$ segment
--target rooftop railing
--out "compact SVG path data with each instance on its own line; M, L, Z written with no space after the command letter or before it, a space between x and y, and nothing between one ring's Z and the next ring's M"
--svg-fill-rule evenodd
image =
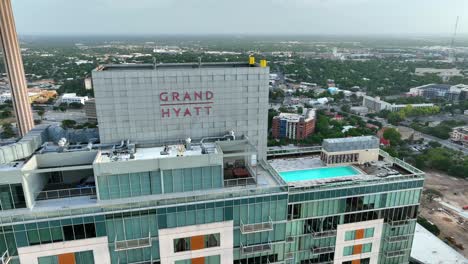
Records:
M271 218L272 217L267 217L270 219L266 222L250 224L244 224L242 220L241 219L240 230L242 234L258 233L256 232L272 231L273 229L273 222Z
M241 199L246 197L267 196L275 194L287 193L287 186L262 187L256 186L251 187L226 189L220 189L196 191L188 193L179 193L136 197L121 199L113 201L102 201L98 204L92 204L91 206L74 208L61 207L53 208L48 207L50 210L36 210L24 209L3 211L0 220L0 226L5 225L10 225L13 223L23 223L36 222L39 220L67 218L76 215L103 215L112 212L122 212L135 211L145 209L152 209L160 207L164 207L173 205L199 203L208 201L212 202L236 199Z
M115 243L114 241L115 247L115 251L120 251L134 249L150 247L152 246L152 242L150 233L148 233L148 237L136 239L128 240L117 241L117 236L115 239Z
M36 201L44 200L59 199L75 197L84 196L95 196L96 194L96 187L85 187L81 188L72 188L66 189L50 190L38 192L36 194Z
M322 146L313 146L309 147L302 147L282 148L269 148L267 151L267 156L269 157L282 156L289 155L308 154L313 153L317 153L322 151Z

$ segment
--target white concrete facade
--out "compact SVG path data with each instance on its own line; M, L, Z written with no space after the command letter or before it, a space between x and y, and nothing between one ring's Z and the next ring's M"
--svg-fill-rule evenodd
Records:
M220 255L222 263L233 263L233 221L227 221L223 222L220 222L208 224L196 225L174 228L165 229L159 230L160 260L160 264L173 264L177 261L209 256ZM203 235L213 234L218 233L220 234L220 246L197 250L180 252L175 253L174 244L174 240L180 238L184 238Z
M108 237L96 237L98 238L83 239L79 240L59 242L41 245L38 245L26 247L22 247L18 248L18 252L20 263L38 264L38 258L41 257L51 256L69 253L88 251L92 250L94 258L94 263L105 264L110 264L111 262L108 245Z
M345 261L350 261L359 259L370 258L370 264L377 264L378 262L379 252L383 229L383 219L378 219L376 220L366 221L354 223L338 225L337 232L335 251L334 260L334 264L340 264ZM362 229L366 229L369 228L374 228L374 233L373 237L354 240L345 241L345 233L348 231L352 231ZM372 243L372 248L371 252L358 254L347 256L343 256L344 247L365 244Z

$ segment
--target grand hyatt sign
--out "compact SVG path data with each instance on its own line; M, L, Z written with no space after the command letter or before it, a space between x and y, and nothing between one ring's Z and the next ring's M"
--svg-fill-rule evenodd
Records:
M161 111L161 118L184 117L199 116L206 115L210 115L212 107L214 97L214 93L211 91L197 91L191 92L185 91L187 92L161 92L159 96Z

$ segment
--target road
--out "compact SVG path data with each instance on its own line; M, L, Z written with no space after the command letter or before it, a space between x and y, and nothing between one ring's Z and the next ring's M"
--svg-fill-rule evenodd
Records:
M436 137L419 132L420 133L422 138L426 141L434 141L439 143L443 146L450 149L457 151L461 151L464 155L468 155L468 149L463 147L463 146L456 144L448 140L441 139ZM363 120L367 122L367 121L372 120L381 122L384 127L396 127L381 119L379 120L373 119L365 116L361 116L350 113L348 113L348 114L362 118ZM334 105L331 107L337 111L341 111L339 106Z
M463 155L468 155L468 149L462 146L449 141L450 140L445 140L429 135L421 133L420 133L422 137L423 137L425 141L434 141L439 143L443 146L450 149L463 152L465 154Z

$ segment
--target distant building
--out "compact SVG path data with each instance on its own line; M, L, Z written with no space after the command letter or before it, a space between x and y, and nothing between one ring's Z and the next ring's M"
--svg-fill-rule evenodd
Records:
M75 103L79 103L84 105L86 101L90 100L89 99L88 96L77 96L77 94L75 93L66 93L62 95L61 100L62 103L68 103L66 104Z
M97 122L97 118L96 109L95 99L92 99L85 101L85 105L84 108L86 116L89 122Z
M339 89L335 87L330 87L327 89L329 93L333 95L338 93L339 91Z
M91 90L93 89L92 78L90 77L86 78L85 78L84 82L85 88L87 90Z
M44 90L36 88L30 88L29 90L28 88L28 93L29 103L46 103L50 98L54 98L57 96L57 92L53 90ZM6 92L2 94L0 94L0 104L3 104L8 101L12 101L12 95L10 92Z
M382 100L378 97L364 96L363 99L363 106L368 108L370 112L379 112L383 110L387 110L392 112L396 112L408 106L412 106L414 108L432 107L435 105L431 103L415 104L391 104L387 102Z
M277 116L273 118L272 129L273 137L275 138L304 139L313 133L315 129L316 115L315 109L309 109L305 108L302 115L298 114L282 113Z
M324 139L322 146L321 160L327 165L348 164L358 163L359 164L363 164L367 162L377 161L379 156L379 139L374 136L363 136L359 137L341 138L328 139Z
M413 141L418 140L422 138L421 133L409 127L401 126L399 126L396 128L399 133L400 133L402 141L403 140L409 140Z
M461 84L450 86L452 85L440 84L429 84L422 86L411 88L407 95L408 96L420 96L429 99L443 99L451 101L462 101L468 99L468 85Z
M351 112L356 114L359 115L363 116L367 114L368 114L369 110L367 107L363 106L354 106L356 107L351 107L350 110Z
M468 147L468 126L464 126L462 127L457 127L453 128L451 133L450 134L450 139L455 142L462 144L467 147Z
M457 76L463 76L461 70L454 68L450 69L446 69L426 68L416 68L415 70L415 74L419 76L423 76L427 74L435 74L442 78L444 81L448 81L451 78Z

